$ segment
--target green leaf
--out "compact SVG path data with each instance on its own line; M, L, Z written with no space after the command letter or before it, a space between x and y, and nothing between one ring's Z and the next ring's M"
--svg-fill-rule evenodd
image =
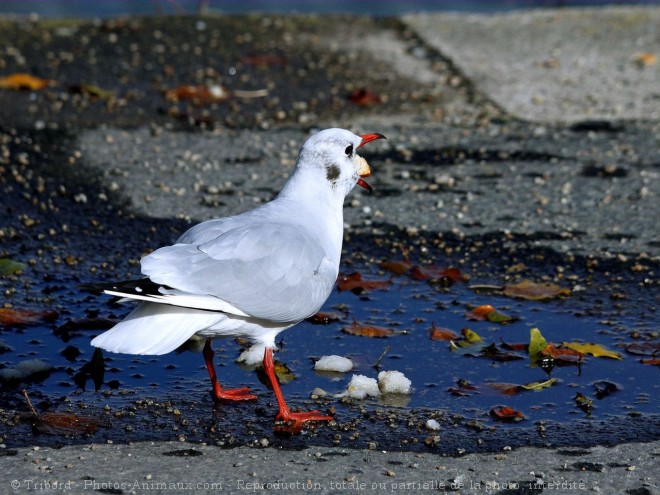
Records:
M27 265L7 258L2 258L0 261L0 276L5 276L17 274L25 269Z
M550 387L559 380L556 378L551 378L542 382L533 382L525 385L521 385L521 389L522 388L526 390L537 391Z
M530 331L530 342L528 347L528 351L530 359L533 363L535 363L542 358L542 351L546 348L548 344L546 340L543 336L538 328L532 328Z

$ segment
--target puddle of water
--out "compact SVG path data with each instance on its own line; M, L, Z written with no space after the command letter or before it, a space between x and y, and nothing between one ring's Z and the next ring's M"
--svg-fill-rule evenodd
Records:
M640 358L621 351L615 344L625 339L599 316L576 316L572 299L542 303L516 300L494 295L476 294L461 283L439 293L426 283L396 276L387 290L375 290L364 296L335 291L323 309L336 312L337 304L348 309L348 316L342 321L323 326L304 322L282 334L283 344L275 357L290 368L296 378L282 388L293 406L306 401L314 388L319 387L333 395L344 391L353 373L376 378L378 371L372 366L389 347L380 364L380 370L399 370L412 380L414 391L410 396L367 401L367 407L426 408L491 421L487 414L494 406L505 405L521 411L529 421L569 422L587 416L575 405L574 396L579 392L593 400L593 419L603 419L634 414L657 414L659 402L657 367L640 364ZM29 393L55 402L66 396L85 402L100 402L91 374L81 391L80 371L92 360L93 351L88 342L101 331L83 329L64 334L53 330L64 321L57 321L55 325L0 330L0 340L11 349L0 356L0 368L7 368L29 359L43 359L53 368L50 374L27 386ZM101 392L113 391L100 401L119 408L137 398L202 400L209 399L210 385L200 352L183 351L162 356L136 356L106 353ZM559 380L554 386L540 391L503 395L489 385L493 383L524 384L546 380L550 376L540 368L531 366L523 351L523 359L505 362L467 356L451 351L448 341L431 341L429 334L431 322L459 333L462 327L469 327L480 334L486 342L527 343L531 327L539 327L549 342L575 341L596 342L621 353L625 359L615 360L588 356L582 366L556 367L549 375ZM221 383L230 387L249 385L260 397L259 404L272 403L272 395L260 382L257 374L234 363L240 348L230 340L215 340L216 366ZM130 307L106 305L103 300L78 295L63 285L60 292L71 301L68 318L82 318L88 311L100 309L99 317L122 316ZM492 304L498 310L521 319L509 325L467 321L464 314L468 305ZM350 357L357 365L351 373L330 375L313 371L313 358L332 354ZM340 330L354 318L363 323L390 327L402 332L383 339L347 335ZM468 396L455 396L447 392L460 379L467 380L479 388ZM601 380L616 384L616 391L601 399L596 399L596 387ZM373 265L352 266L367 278L384 278ZM4 384L0 396L18 403L18 388L9 388ZM616 324L633 330L639 321L619 316ZM68 346L78 348L80 355L66 359L61 352ZM342 409L339 414L352 414Z

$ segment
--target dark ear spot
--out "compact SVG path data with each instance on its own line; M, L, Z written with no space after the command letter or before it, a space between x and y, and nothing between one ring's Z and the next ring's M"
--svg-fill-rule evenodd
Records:
M336 165L331 165L327 167L326 172L326 176L328 181L332 183L336 182L339 177L341 172L339 167Z

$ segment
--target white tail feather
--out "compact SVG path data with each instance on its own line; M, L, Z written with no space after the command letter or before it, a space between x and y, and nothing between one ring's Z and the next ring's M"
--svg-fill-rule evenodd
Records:
M185 342L197 332L205 329L227 317L221 313L217 313L155 303L141 303L122 321L109 330L98 336L91 341L91 345L113 352L131 354L161 355L173 351Z

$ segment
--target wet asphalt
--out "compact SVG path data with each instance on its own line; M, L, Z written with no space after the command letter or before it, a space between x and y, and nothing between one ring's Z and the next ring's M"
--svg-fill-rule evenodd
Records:
M30 276L69 283L135 276L135 264L148 247L167 243L194 221L245 210L272 198L292 169L299 145L312 130L333 126L387 135L364 152L373 169L373 196L354 191L345 208L347 252L387 237L389 246L406 245L423 252L428 239L441 239L449 253L459 245L490 246L478 260L483 279L502 282L502 260L523 262L538 273L548 273L548 264L555 264L555 280L570 272L604 286L602 296L624 292L638 315L654 316L657 303L658 239L657 232L660 119L660 65L642 54L660 54L660 10L654 7L525 13L494 17L430 15L375 19L340 16L140 18L89 23L69 22L0 21L0 66L2 73L27 72L58 82L39 92L0 92L1 183L4 197L0 244L1 253L30 264ZM230 448L187 442L150 442L41 446L12 448L10 429L0 454L7 474L3 492L30 490L119 493L180 491L187 488L238 493L263 489L327 493L427 490L463 493L566 493L595 490L605 493L656 493L658 427L634 429L633 420L607 447L549 441L517 439L512 446L495 443L491 452L461 455L460 438L451 453L400 447L387 453L372 442L357 448L317 446L311 441L264 443ZM209 104L165 100L164 93L178 84L220 83L232 90L267 91L267 95ZM67 306L41 293L39 284L14 279L2 281L7 303ZM82 84L92 84L111 94L95 92ZM198 483L177 487L169 482Z

